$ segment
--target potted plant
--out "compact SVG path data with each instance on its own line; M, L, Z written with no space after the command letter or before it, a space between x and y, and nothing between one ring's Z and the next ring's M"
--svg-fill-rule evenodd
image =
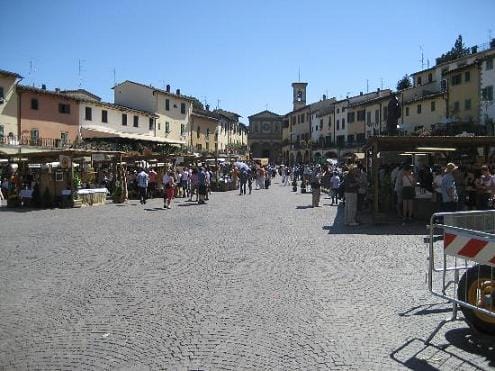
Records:
M114 203L122 203L124 202L123 191L121 185L117 186L112 194L112 199Z

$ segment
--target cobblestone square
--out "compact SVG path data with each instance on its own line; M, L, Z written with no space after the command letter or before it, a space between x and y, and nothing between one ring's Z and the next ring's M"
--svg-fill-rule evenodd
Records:
M494 344L474 336L462 320L442 326L429 347L423 343L442 320L450 315L449 306L430 295L425 281L426 259L422 225L344 227L341 218L342 211L323 196L321 208L310 208L311 194L290 193L290 187L282 187L276 180L272 188L241 197L236 192L214 193L207 205L197 205L176 198L172 210L165 210L161 199L150 200L144 207L134 200L122 205L110 204L93 208L20 211L1 208L0 245L0 369L169 369L173 370L272 369L358 369L362 370L417 369L489 369L495 366Z

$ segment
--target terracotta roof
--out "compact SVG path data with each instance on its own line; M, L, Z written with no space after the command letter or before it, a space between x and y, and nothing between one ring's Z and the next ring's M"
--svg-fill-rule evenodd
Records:
M215 112L207 110L195 108L193 108L193 110L192 114L198 116L204 117L218 121L219 119L218 115Z
M151 85L147 85L129 80L125 80L125 81L114 86L114 87L111 88L114 89L117 87L126 83L129 83L143 87L153 90L153 92L159 92L166 95L177 98L192 102L194 100L193 99L185 95L178 95L171 92L167 92L166 90L160 89L157 88Z
M350 104L347 106L350 108L356 107L364 105L373 104L380 101L389 99L394 95L390 92L389 94L382 96L372 98L362 101Z
M416 102L434 98L439 96L443 96L444 94L444 92L435 92L431 93L419 96L403 102L403 104L410 104Z
M84 89L78 89L74 90L63 90L59 92L68 95L77 94L81 94L86 95L98 101L101 101L101 97L98 96Z
M29 86L25 85L18 85L17 89L23 91L30 91L36 93L44 94L47 95L51 95L76 101L81 101L81 99L76 97L71 96L60 92L43 89Z
M236 113L228 111L221 109L217 109L213 111L215 112L226 117L230 119L230 120L237 121L239 117L243 117L242 116Z
M271 116L275 117L282 118L282 115L277 114L268 110L265 110L258 113L248 116L248 119L253 118L259 116Z
M18 78L22 78L22 76L14 72L9 71L1 69L0 70L0 74L4 75L11 76Z

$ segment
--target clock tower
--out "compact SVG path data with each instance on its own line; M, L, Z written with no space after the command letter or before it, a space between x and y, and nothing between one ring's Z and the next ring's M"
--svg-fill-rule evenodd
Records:
M292 82L293 94L293 110L296 110L305 106L306 104L306 88L308 84L309 83L303 82L294 82L293 84Z

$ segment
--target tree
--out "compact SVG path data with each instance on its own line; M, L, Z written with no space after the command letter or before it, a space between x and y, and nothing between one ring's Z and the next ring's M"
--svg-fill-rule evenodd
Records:
M462 35L458 35L458 36L452 48L449 52L442 54L442 56L438 58L436 58L436 63L439 64L446 62L455 60L462 57L470 54L470 49L465 47L462 37ZM477 52L474 49L473 52Z
M398 91L403 90L412 86L410 78L408 74L405 74L402 79L398 81L397 85L397 89Z

